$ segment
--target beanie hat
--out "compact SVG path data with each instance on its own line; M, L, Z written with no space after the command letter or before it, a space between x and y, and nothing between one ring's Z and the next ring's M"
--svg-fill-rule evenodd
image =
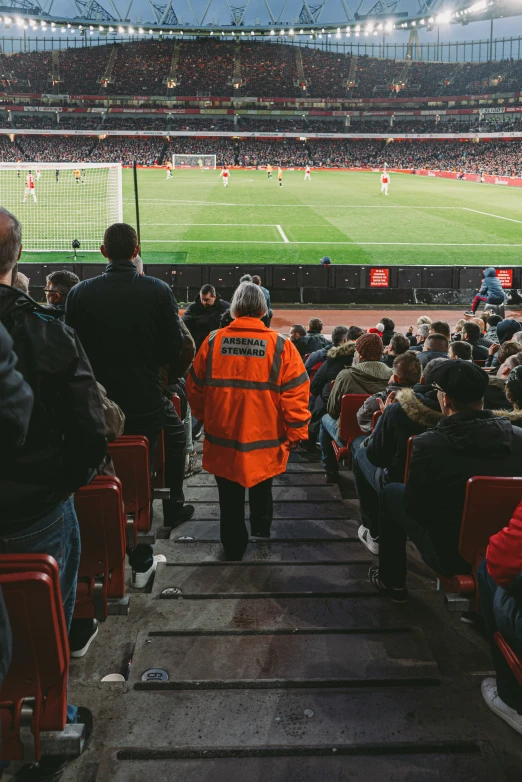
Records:
M360 336L355 343L356 350L363 358L369 361L381 361L383 354L383 343L379 335L375 333L368 333Z
M321 265L330 265L331 263L331 258L328 256L324 256L320 261Z
M506 319L497 324L497 335L499 343L502 344L506 341L509 341L516 332L522 330L522 328L519 322L513 319Z
M474 403L483 399L489 380L487 373L482 369L474 364L461 359L445 361L435 368L433 375L433 382L437 385L456 403Z

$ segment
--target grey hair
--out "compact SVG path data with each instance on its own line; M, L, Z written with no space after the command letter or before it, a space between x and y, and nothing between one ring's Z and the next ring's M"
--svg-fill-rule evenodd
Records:
M428 316L420 316L417 320L417 326L425 324L431 325L432 321L432 319Z
M423 370L422 376L425 385L431 385L433 381L433 377L434 373L441 364L450 360L443 357L439 357L434 359L433 359L426 364Z
M422 324L420 325L419 325L417 330L419 335L425 337L426 339L429 335L429 325L427 324Z
M250 274L246 274L242 276L239 281L240 283L249 282L253 282L252 277Z
M21 224L14 215L10 213L7 209L0 207L0 274L8 274L16 264L22 240L22 233Z
M511 341L516 343L522 345L522 331L519 331L512 335Z
M245 282L240 284L234 293L230 307L231 314L233 318L248 317L260 318L267 313L267 306L266 299L260 287L250 282Z
M134 257L133 262L136 268L137 273L141 275L142 275L144 270L143 261L140 256L139 254L138 254Z

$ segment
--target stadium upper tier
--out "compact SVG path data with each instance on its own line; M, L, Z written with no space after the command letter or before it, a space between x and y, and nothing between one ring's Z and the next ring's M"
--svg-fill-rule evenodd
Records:
M488 63L441 63L388 60L305 47L255 42L234 43L211 39L197 39L184 41L156 40L28 53L0 54L0 78L6 93L31 94L134 96L221 96L343 98L365 98L449 96L518 91L522 88L522 60L505 60Z
M295 139L274 140L249 138L245 139L175 137L169 141L161 137L108 137L100 139L91 136L71 137L30 135L16 138L14 143L6 136L0 136L0 162L30 161L51 162L120 162L125 165L154 165L163 163L174 154L216 155L218 165L263 166L267 164L289 166L302 166L310 164L316 167L341 168L349 167L380 168L386 163L390 167L409 170L426 168L447 171L463 171L469 173L483 173L498 176L522 176L522 141L518 139L499 141L487 141L476 144L454 140L422 140L387 143L383 140L357 139L344 140L324 139L312 139L306 142Z

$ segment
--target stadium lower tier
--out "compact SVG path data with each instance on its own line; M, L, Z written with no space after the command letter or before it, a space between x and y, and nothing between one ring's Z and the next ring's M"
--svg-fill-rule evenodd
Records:
M102 139L86 136L80 137L40 136L17 136L13 143L7 136L0 137L0 162L34 161L45 162L120 162L124 165L132 165L134 161L139 165L150 166L163 164L175 154L216 155L217 165L237 166L280 165L286 167L310 165L329 168L363 167L380 168L384 166L406 169L411 168L427 168L441 170L460 170L470 173L483 173L500 176L522 176L522 140L516 139L474 142L455 140L410 140L389 142L379 139L312 139L305 141L286 139L251 139L175 137L169 140L163 137L109 137Z

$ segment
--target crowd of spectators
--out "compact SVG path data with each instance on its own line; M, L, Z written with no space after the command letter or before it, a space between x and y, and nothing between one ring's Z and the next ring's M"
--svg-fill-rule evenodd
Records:
M219 115L209 116L190 115L182 116L171 115L168 120L168 130L191 131L202 131L206 130L225 131L233 132L234 128L232 115L218 116Z
M36 114L31 114L19 112L12 112L13 123L13 127L24 129L37 129L46 130L56 128L56 114L47 112Z
M16 93L46 93L50 92L51 56L51 51L16 53L8 55L0 53L0 80L9 91Z
M301 48L303 70L306 82L306 95L312 97L336 97L346 94L346 86L349 80L351 61L351 57L334 52L328 52L311 47Z
M25 135L17 137L17 159L42 162L78 162L91 160L90 155L92 149L97 140L95 137L86 136L78 137L69 137L58 140L58 136L47 136Z
M151 166L159 162L165 141L163 137L149 137L145 138L135 137L118 137L108 136L99 141L93 149L89 158L89 162L119 162L125 165L132 165L135 161L138 165Z
M241 44L240 56L242 79L242 86L240 94L247 96L277 96L281 97L302 95L303 92L299 85L296 60L296 53L294 47L262 43L249 43Z
M113 130L143 130L152 131L154 130L161 131L166 129L167 123L166 115L152 116L134 116L110 115L104 115L102 129Z
M85 95L101 95L100 81L106 69L113 47L109 45L103 46L89 46L68 48L59 52L59 69L60 81L55 91L62 94Z
M186 41L181 44L176 77L177 82L176 89L177 94L186 96L202 94L217 96L233 94L232 84L234 72L235 50L234 44L212 39L206 39L199 41Z
M78 114L60 113L58 126L60 130L92 130L97 129L101 121L101 116L98 114L89 115L83 114Z
M130 95L164 95L167 88L165 82L171 67L173 48L173 41L161 41L153 40L117 45L117 56L110 77L110 82L105 90L107 94ZM95 94L100 94L98 90Z

